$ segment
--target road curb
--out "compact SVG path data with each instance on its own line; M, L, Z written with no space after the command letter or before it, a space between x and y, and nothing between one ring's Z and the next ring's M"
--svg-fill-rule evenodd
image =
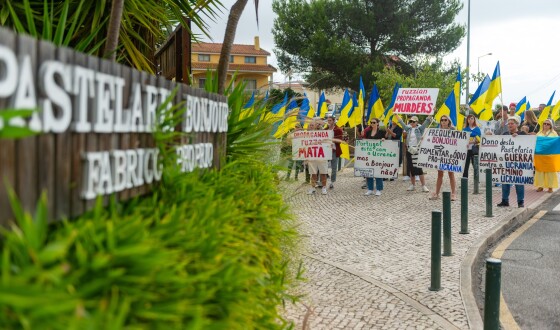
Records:
M474 266L479 264L479 263L489 247L499 241L506 233L528 221L536 213L535 209L554 194L546 194L541 197L531 204L531 208L517 209L511 213L511 216L501 221L484 235L479 238L469 249L460 266L460 292L466 312L467 320L470 329L483 329L483 322L482 317L475 299L474 290L477 286L475 282L479 269Z

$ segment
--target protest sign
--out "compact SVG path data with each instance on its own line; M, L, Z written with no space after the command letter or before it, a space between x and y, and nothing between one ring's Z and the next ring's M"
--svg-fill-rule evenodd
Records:
M396 178L399 165L399 152L398 141L388 140L384 141L380 140L363 139L365 140L356 140L355 151L355 163L354 168L355 172L355 176L382 178Z
M332 140L334 136L333 130L319 130L317 131L297 131L293 133L292 146L292 160L332 160Z
M496 183L525 184L532 185L534 180L533 174L534 172L534 154L536 142L536 136L519 136L513 137L508 135L504 136L497 136L490 135L482 137L479 154L479 171L483 176L486 168L492 169L492 182Z
M478 119L476 119L478 125L483 135L489 132L492 133L494 133L497 122L496 120L486 121Z
M434 112L436 102L439 90L438 88L400 88L396 97L394 105L393 113L398 114L425 115L432 115Z
M467 154L467 146L469 141L470 133L471 132L432 128L427 130L419 148L417 166L427 168L453 172L462 173L464 168Z

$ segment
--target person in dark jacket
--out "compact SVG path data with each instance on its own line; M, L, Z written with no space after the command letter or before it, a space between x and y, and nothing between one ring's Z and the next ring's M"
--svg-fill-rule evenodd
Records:
M362 138L367 139L378 139L385 140L386 132L380 129L379 124L380 122L378 118L371 118L370 124L367 128L363 130L362 134ZM368 196L375 194L375 196L380 196L383 189L383 178L375 178L375 186L374 183L374 178L366 178L367 189L365 195Z

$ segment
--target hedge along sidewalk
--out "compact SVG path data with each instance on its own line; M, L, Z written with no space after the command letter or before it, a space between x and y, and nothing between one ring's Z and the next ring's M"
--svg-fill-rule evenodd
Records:
M480 185L480 194L472 195L472 177L469 183L469 234L460 236L460 201L452 202L452 238L453 256L442 258L441 290L436 292L429 291L430 279L430 248L431 210L442 209L442 200L428 201L429 193L415 192L407 192L408 180L385 181L382 196L364 196L363 179L353 176L353 169L349 168L338 173L335 189L329 190L328 195L308 196L302 178L297 182L292 181L285 184L287 200L292 205L300 223L306 251L303 258L307 271L308 282L295 290L307 295L300 304L286 306L285 316L297 324L302 324L308 305L313 311L308 320L311 327L384 327L405 328L409 326L424 326L430 328L452 328L469 329L469 324L460 289L460 278L461 266L470 248L497 225L518 212L517 208L494 208L494 218L485 218L485 205L484 184ZM428 188L434 190L437 173L430 170L426 176ZM448 179L444 178L444 190L449 189ZM500 188L493 188L493 195L502 193Z

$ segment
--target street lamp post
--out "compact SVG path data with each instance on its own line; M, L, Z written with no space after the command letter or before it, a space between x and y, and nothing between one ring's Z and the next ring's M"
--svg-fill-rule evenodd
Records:
M480 58L491 55L493 54L491 52L480 56L478 56L478 59L477 74L481 73L480 72Z

